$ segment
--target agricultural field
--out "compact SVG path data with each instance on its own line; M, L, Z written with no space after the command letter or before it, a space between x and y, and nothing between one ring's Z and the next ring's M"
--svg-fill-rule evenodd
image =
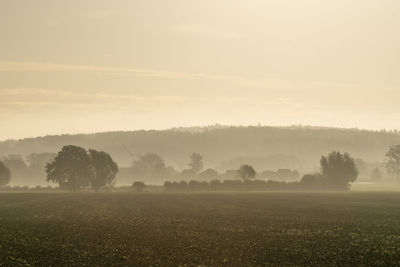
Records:
M0 193L0 266L119 266L123 265L150 266L245 266L268 265L300 266L397 265L400 261L400 194L395 192L359 192L341 193L298 193L294 192L244 193L138 193L128 192L98 193Z

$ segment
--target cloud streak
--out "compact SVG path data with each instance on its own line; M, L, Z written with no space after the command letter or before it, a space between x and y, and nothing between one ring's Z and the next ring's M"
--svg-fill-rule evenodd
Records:
M146 69L136 68L118 68L108 67L90 66L80 65L58 64L52 63L30 62L8 61L0 61L0 72L87 72L117 75L131 75L147 77L181 79L197 79L220 80L233 81L242 79L243 78L234 76L214 75L198 73L192 73L168 71L163 71Z
M250 97L244 98L231 96L222 98L204 97L187 97L175 95L167 95L145 96L134 94L121 94L109 92L100 92L88 93L83 90L79 92L64 90L33 88L20 88L16 89L8 88L0 88L0 108L10 110L28 110L37 108L44 109L70 108L77 107L83 108L88 110L94 108L101 108L117 110L154 110L154 108L166 110L171 110L180 109L184 107L189 110L196 109L205 109L210 108L223 109L229 107L243 106L247 109L255 108L262 109L274 108L295 109L303 108L304 104L295 101L291 99L281 98L259 99Z
M263 77L255 78L213 74L195 73L171 71L165 71L137 68L125 68L107 67L83 65L58 64L54 63L31 62L7 61L0 61L0 72L29 73L29 72L36 73L79 73L96 74L116 76L129 75L137 77L148 77L156 79L161 79L202 81L223 82L230 86L221 88L231 88L232 85L241 88L256 88L266 90L284 92L294 92L298 91L307 92L316 92L328 90L342 91L344 92L349 90L356 91L360 90L359 85L348 83L324 82L317 81L303 80L272 79Z

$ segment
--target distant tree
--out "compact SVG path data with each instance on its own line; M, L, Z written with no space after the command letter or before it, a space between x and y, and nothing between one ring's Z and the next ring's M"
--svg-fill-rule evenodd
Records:
M379 168L374 168L372 171L370 176L371 180L375 181L379 181L382 177L382 174Z
M198 175L200 179L205 180L211 180L209 181L216 179L218 179L219 175L217 171L213 169L210 168L202 172Z
M10 182L11 178L11 174L10 170L6 167L4 163L0 161L0 187L7 185Z
M188 165L189 165L192 170L196 173L197 173L203 170L203 157L198 153L193 153L190 157L190 161Z
M135 181L132 186L136 191L140 192L144 191L143 190L146 186L144 182L139 181Z
M87 152L84 148L78 146L68 145L63 147L54 160L46 165L47 181L51 181L59 184L61 188L69 189L75 191L83 187L87 186L92 179L95 174L95 169L92 164L92 162Z
M168 174L168 170L163 159L158 155L154 153L149 153L140 156L137 160L133 162L133 169L135 178L138 178L146 180L153 179L160 179L164 178L164 176Z
M399 184L400 170L400 145L393 145L392 147L391 145L385 156L385 165L388 173L396 176L397 180L398 185Z
M93 189L96 191L105 186L111 187L115 182L115 178L118 171L118 166L117 164L108 153L101 151L91 150L89 152L90 159L92 164L94 168L94 175L91 176L89 181Z
M348 190L351 183L355 181L358 175L358 171L355 163L348 153L341 154L340 152L334 151L326 156L322 156L320 161L321 169L321 173L327 180L328 185L331 189L340 190Z
M243 179L244 183L245 182L249 181L250 179L254 179L256 175L256 172L252 166L248 165L242 165L238 171L238 177L242 179Z

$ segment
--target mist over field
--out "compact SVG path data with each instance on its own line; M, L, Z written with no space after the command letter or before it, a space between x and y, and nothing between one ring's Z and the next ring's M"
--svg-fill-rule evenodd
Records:
M9 140L0 143L1 158L10 155L19 156L26 161L31 154L48 153L56 153L65 145L71 144L93 149L107 151L121 168L130 168L138 157L150 152L160 155L167 165L171 166L180 171L187 169L189 157L193 152L200 153L203 157L205 169L211 168L223 173L227 170L237 169L241 164L250 164L260 172L267 170L289 169L296 170L304 174L319 171L319 157L333 150L346 151L358 160L360 175L368 180L372 170L377 167L383 168L384 156L389 146L400 142L400 134L395 132L332 128L295 126L289 127L267 127L259 126L239 127L217 126L207 127L181 128L153 131L112 132L80 135L49 136L17 140ZM11 183L21 185L27 185L46 184L44 169L45 161L41 173L34 175L28 172L21 177L15 176ZM117 184L131 184L135 178L133 173L130 177L120 176L115 180ZM151 180L150 182L163 183L164 178L157 181Z

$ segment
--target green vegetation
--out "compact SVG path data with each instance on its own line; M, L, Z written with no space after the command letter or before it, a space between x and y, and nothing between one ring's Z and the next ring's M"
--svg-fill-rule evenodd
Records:
M48 193L24 194L0 194L0 262L7 265L42 265L65 266L79 265L94 266L135 265L141 266L156 265L224 266L253 265L274 265L357 266L396 265L400 260L399 245L400 239L400 195L396 193L351 192L347 193L229 193L170 194L150 193L145 194L125 193L89 193L67 194Z

